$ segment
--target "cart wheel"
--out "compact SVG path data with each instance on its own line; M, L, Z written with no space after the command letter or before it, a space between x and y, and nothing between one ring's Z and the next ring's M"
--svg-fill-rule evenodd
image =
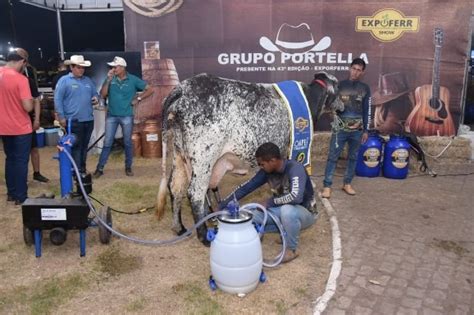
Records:
M109 244L110 242L111 236L111 232L106 228L101 224L103 223L98 222L99 236L100 242L103 244ZM101 219L106 222L108 226L112 227L112 219L110 207L104 206L99 210L98 214Z
M34 244L34 232L35 231L31 230L24 225L23 228L23 235L24 241L26 245L30 246Z

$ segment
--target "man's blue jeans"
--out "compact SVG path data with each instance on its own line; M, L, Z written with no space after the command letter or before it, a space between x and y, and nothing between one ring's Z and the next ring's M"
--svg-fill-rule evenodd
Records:
M90 140L94 127L94 121L88 121L84 122L72 121L71 128L71 133L75 134L76 137L76 141L71 150L71 154L74 160L81 173L85 173L87 171L86 167L87 151Z
M32 134L25 134L27 135L2 136L3 146L6 157L5 168L5 177L7 188L7 195L17 201L23 202L27 197L27 191L28 189L27 184L28 166L31 147Z
M133 116L116 116L108 115L106 119L105 132L105 138L104 143L97 167L97 169L102 170L107 162L115 137L116 132L119 125L120 125L122 129L125 151L125 168L132 168L133 156L132 134L133 128Z
M315 222L315 215L302 206L286 204L279 207L272 207L267 209L269 211L279 218L286 233L287 247L291 250L295 250L298 246L300 231L309 227ZM274 221L268 216L265 228L265 232L277 232L279 231ZM255 211L254 214L253 222L260 224L263 222L263 213Z
M345 184L350 184L354 176L357 161L357 157L363 131L362 130L352 131L345 131L341 130L336 133L334 131L331 137L327 163L325 171L325 176L323 182L323 187L331 187L334 173L338 159L346 143L348 143L348 161L343 182ZM338 146L336 149L336 142L337 141Z

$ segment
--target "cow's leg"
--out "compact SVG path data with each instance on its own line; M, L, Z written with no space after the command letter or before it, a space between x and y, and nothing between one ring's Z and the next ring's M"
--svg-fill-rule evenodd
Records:
M172 205L173 215L172 231L175 231L179 236L186 232L186 230L182 222L181 213L182 202L185 195L188 182L189 182L185 167L186 167L183 159L181 155L175 153L174 157L169 184L169 188Z

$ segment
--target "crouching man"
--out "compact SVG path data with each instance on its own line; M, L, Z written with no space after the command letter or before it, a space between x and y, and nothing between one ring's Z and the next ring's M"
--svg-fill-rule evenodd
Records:
M314 193L311 181L305 170L303 165L296 161L283 159L281 156L278 146L273 143L266 143L259 146L255 154L258 164L261 168L252 179L241 185L223 201L220 203L219 208L223 209L234 197L238 200L244 197L266 183L270 186L273 196L267 200L264 206L280 220L286 232L286 236L287 250L283 258L282 263L286 263L298 257L297 249L301 230L309 227L316 221L316 214L310 211ZM277 232L278 230L276 225L271 218L268 218L264 231L273 232ZM260 213L256 213L254 222L261 223L263 218Z

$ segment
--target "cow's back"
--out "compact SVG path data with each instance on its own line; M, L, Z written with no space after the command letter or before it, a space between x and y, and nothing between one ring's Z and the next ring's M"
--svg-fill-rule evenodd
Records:
M257 84L225 79L206 74L202 74L183 81L178 87L182 95L168 107L165 111L175 113L174 131L180 133L188 147L182 147L189 155L196 145L206 149L219 148L222 154L226 152L232 152L244 160L254 162L254 155L258 146L265 142L273 142L286 152L289 139L289 131L290 125L288 111L271 84Z

